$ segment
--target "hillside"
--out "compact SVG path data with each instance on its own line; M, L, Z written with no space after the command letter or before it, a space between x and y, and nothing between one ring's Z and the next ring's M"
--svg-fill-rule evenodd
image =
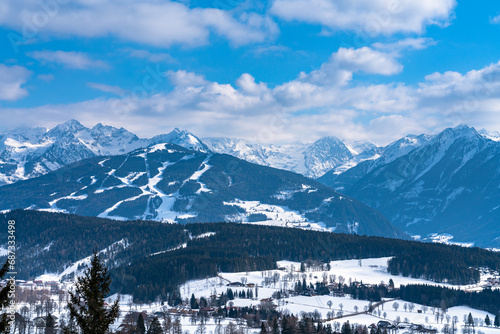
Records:
M139 149L125 155L92 158L80 161L40 177L0 187L0 210L23 208L73 213L79 215L118 219L148 219L169 222L210 222L227 221L272 223L287 226L316 227L320 226L339 232L396 237L405 236L379 213L358 201L344 196L317 182L294 173L249 163L228 155L210 154L189 150L173 144L157 144L144 149Z
M394 159L381 158L377 160L364 162L339 175L330 174L319 179L319 181L358 199L379 210L398 227L407 232L425 237L434 233L459 241L489 247L498 247L500 243L499 209L500 195L498 188L500 181L500 143L489 138L466 126L459 126L442 132Z
M245 224L223 223L188 224L184 225L142 221L121 222L98 218L25 210L17 210L0 216L0 224L4 225L11 219L16 221L16 237L18 241L17 257L20 278L32 278L46 273L61 274L74 263L90 255L94 249L105 250L103 256L114 277L114 291L133 294L141 300L152 300L159 294L166 298L166 293L176 291L178 286L188 280L215 276L219 271L230 272L275 269L277 260L302 261L324 263L335 260L387 257L394 257L388 265L388 271L394 275L400 274L410 277L424 277L432 281L456 284L470 284L478 281L478 266L498 271L500 267L500 254L477 248L468 248L393 239ZM0 240L7 240L7 229L1 229ZM69 274L59 278L66 279L71 278L71 271L65 271ZM413 256L413 261L407 261L407 256Z

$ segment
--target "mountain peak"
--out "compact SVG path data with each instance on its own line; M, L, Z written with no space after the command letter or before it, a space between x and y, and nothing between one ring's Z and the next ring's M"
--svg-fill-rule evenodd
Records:
M72 129L80 128L84 128L84 127L79 121L74 119L71 119L61 124L62 125L67 128Z
M176 128L170 132L171 133L158 135L154 137L150 140L151 145L158 144L167 143L171 143L193 150L206 153L210 151L206 145L198 138L196 136L185 130L181 130Z
M325 136L327 137L323 137L315 141L311 146L311 147L328 145L328 146L332 146L345 147L345 145L341 140L336 137L332 136Z
M47 132L48 137L59 137L64 136L69 134L73 134L73 135L82 130L86 129L85 125L84 127L78 120L72 119L58 125L52 129Z
M483 138L475 129L464 124L461 124L453 128L448 128L444 130L440 133L435 136L436 140L443 141L451 140L455 140L461 138L478 139Z
M477 132L484 137L491 140L496 141L500 141L500 132L496 131L492 131L485 129L481 129L481 130Z

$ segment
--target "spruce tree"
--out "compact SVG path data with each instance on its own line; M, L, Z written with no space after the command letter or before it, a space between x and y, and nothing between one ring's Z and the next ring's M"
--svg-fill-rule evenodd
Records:
M470 312L467 318L467 325L473 327L474 325L474 321L473 317L471 313Z
M137 321L135 333L138 334L145 334L146 332L146 327L144 324L144 318L142 315L142 313L139 313L139 318L138 316Z
M145 334L146 331L145 326L144 319L142 313L140 313L138 317L137 323L136 326L136 334Z
M260 334L267 334L267 330L265 322L262 322L261 325L261 329Z
M271 330L271 334L280 334L280 329L277 317L274 317L273 322L272 320Z
M55 321L52 315L49 313L46 318L46 320L45 334L52 334L56 331L54 329L55 325Z
M78 277L77 280L75 292L69 292L70 298L68 306L70 317L73 318L83 334L103 334L108 332L111 324L115 321L119 314L119 309L118 300L115 301L111 307L105 306L105 298L108 296L111 279L107 269L99 257L97 251L94 251L91 260L90 267L87 268L82 276ZM64 332L69 333L73 332L69 327L65 327Z
M351 327L349 323L349 321L348 321L344 323L341 329L341 333L344 334L351 334L352 332Z
M190 302L191 309L198 309L199 307L196 299L194 295L194 292L191 297Z
M500 327L500 319L499 315L496 315L494 321L494 326L496 327Z
M491 325L491 321L488 314L487 316L486 314L485 321L486 326L490 326Z
M9 294L10 290L10 285L13 281L7 281L7 285L0 290L0 308L5 309L9 308L10 302ZM10 333L9 319L7 313L3 313L0 318L0 334L5 334ZM4 278L7 273L9 269L9 264L8 259L0 270L0 280Z
M162 334L163 332L162 327L157 317L155 317L151 323L151 324L147 332L147 334Z

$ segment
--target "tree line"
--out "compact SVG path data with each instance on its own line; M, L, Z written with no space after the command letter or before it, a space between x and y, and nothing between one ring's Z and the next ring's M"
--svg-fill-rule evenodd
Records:
M479 278L478 268L483 267L498 271L500 267L500 254L481 249L387 238L337 233L330 233L278 227L231 223L213 223L167 224L151 221L115 221L107 219L27 210L16 210L0 215L0 224L7 224L8 219L16 220L19 278L31 278L46 272L61 272L69 265L90 255L94 249L102 250L108 248L104 258L114 279L111 288L113 292L132 293L136 299L145 302L158 299L176 301L180 298L179 285L189 280L216 276L218 272L238 272L275 269L277 260L304 262L311 260L328 265L329 261L382 257L392 257L388 264L388 269L391 274L426 278L433 281L455 284L476 283ZM6 228L0 228L0 239L7 240ZM196 238L210 232L210 237Z

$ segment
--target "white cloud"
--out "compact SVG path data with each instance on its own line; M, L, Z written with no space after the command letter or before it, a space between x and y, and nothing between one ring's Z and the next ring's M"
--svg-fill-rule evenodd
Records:
M244 92L250 95L260 95L269 92L268 88L266 84L262 82L258 84L255 82L255 78L251 75L247 73L243 73L236 81L236 85Z
M28 95L27 89L21 87L26 83L30 76L31 76L32 72L25 68L17 65L11 66L7 66L3 64L0 64L0 100L14 101L19 99Z
M404 39L398 40L396 42L388 43L382 43L378 42L371 45L376 49L384 51L388 51L399 52L403 50L408 49L421 50L427 48L428 46L436 44L434 40L430 38L408 38Z
M87 125L101 122L124 127L145 137L165 132L175 127L188 129L200 136L218 136L241 137L256 141L276 143L303 141L309 142L323 136L332 135L347 139L371 139L383 145L408 133L433 132L463 123L482 128L500 131L500 61L478 70L472 70L466 73L450 72L428 74L420 84L406 85L402 83L378 84L364 84L356 80L348 80L339 86L338 81L312 80L313 75L325 67L301 75L295 80L273 87L257 80L250 74L244 73L232 84L212 82L198 74L185 71L167 72L168 78L175 87L170 91L137 98L127 93L119 98L103 98L67 105L49 105L36 108L18 109L0 109L0 125L7 127L16 127L21 121L25 125L52 126L66 119L77 118ZM361 55L351 62L345 64L342 52L337 61L336 53L325 64L338 61L351 69L336 68L354 76L362 69L367 71ZM15 113L18 117L14 118L7 116Z
M99 90L103 92L110 93L121 96L123 96L126 92L127 91L118 86L113 86L100 83L89 82L88 81L87 86L91 87L91 88Z
M109 65L103 61L99 60L94 60L90 58L87 54L80 52L76 52L72 51L68 52L59 50L58 51L44 50L42 51L37 51L29 52L27 55L45 64L50 63L60 64L67 68L74 69L79 69L83 70L91 68L100 68L105 69L109 67Z
M370 37L381 34L392 34L400 32L407 33L421 33L427 25L442 25L447 23L456 4L456 0L401 0L397 1L387 0L275 0L270 10L275 15L283 19L291 21L298 21L315 24L334 30L349 30L363 33Z
M490 19L490 23L495 24L500 24L500 15L499 15L497 16L496 16Z
M170 70L166 72L166 75L174 86L182 87L191 86L191 87L198 86L202 86L208 83L203 76L195 73L182 70L174 71Z
M175 63L175 59L169 54L165 53L154 53L147 50L127 49L129 50L125 50L131 57L138 58L146 59L151 62L154 63L164 62L167 63Z
M390 75L399 73L403 67L396 61L392 55L374 50L367 47L363 47L358 49L348 48L350 49L340 48L332 57L332 61L335 62L337 67L353 72L362 72L372 74Z
M211 33L220 36L228 40L235 45L263 42L272 39L278 31L277 26L270 18L256 14L239 14L212 8L190 8L179 2L164 0L146 0L142 1L128 0L102 0L98 1L90 0L59 1L52 1L57 5L52 8L48 15L37 0L4 0L0 14L0 26L5 26L16 30L27 39L38 36L79 37L93 38L110 36L134 42L161 47L169 47L173 45L196 46L208 43Z
M284 53L289 52L292 50L290 48L283 45L270 45L266 46L259 46L252 50L252 53L258 56L277 55L281 55Z
M55 78L53 74L39 74L38 76L37 74L37 79L47 82L49 82L53 80L55 79L53 78Z
M378 51L368 47L364 47L357 49L340 47L337 52L333 52L328 62L324 63L320 68L307 74L301 73L299 77L299 81L307 82L319 85L345 85L350 82L354 73L360 73L386 75L391 75L399 73L404 67L396 61L397 53L387 53ZM300 88L308 90L305 85ZM297 87L289 87L294 90Z

